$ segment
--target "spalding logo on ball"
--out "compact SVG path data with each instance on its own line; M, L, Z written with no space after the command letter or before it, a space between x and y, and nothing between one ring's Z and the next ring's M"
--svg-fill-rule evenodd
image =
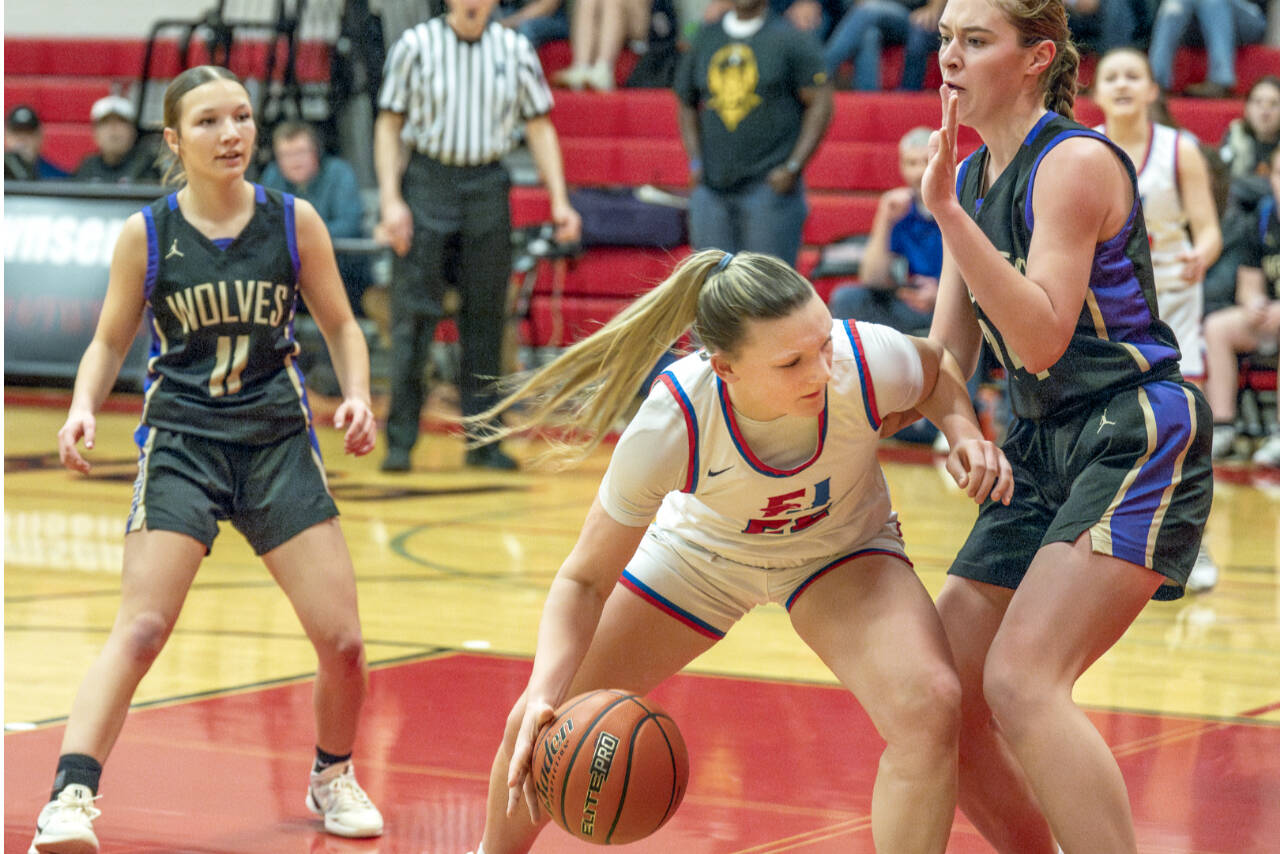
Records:
M543 809L559 826L580 839L599 844L625 844L651 835L671 817L682 800L688 781L688 754L682 737L673 719L654 702L621 690L603 689L576 696L557 708L554 721L542 730L534 746L532 764L536 792Z

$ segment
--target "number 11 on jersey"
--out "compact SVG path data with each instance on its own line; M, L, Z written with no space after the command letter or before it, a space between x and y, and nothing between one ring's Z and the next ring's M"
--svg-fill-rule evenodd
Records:
M250 348L250 335L240 336L218 336L215 360L209 382L209 392L211 397L219 397L224 395L237 393L241 388L241 375L247 364Z

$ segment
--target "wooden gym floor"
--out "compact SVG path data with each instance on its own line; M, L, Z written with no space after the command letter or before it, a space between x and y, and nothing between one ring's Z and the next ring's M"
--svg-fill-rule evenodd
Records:
M226 527L198 576L169 645L137 692L136 704L104 775L97 828L104 854L128 852L464 852L475 847L482 827L487 770L507 711L526 680L541 604L549 581L572 542L607 460L607 451L570 472L499 474L463 469L460 441L435 432L419 444L413 474L390 477L376 470L382 449L362 460L343 457L337 432L327 427L320 438L358 573L361 613L373 673L356 757L360 778L387 818L387 833L379 840L353 841L326 836L302 804L312 747L310 687L313 653L284 597L238 534ZM1222 466L1207 539L1224 572L1217 590L1173 603L1151 603L1120 643L1081 680L1076 692L1119 758L1133 801L1141 851L1151 854L1275 852L1280 841L1280 473ZM861 710L794 635L780 607L751 613L720 645L654 693L683 728L693 768L687 799L666 829L627 850L699 854L872 851L868 805L879 742ZM5 852L24 852L51 782L62 726L75 689L109 629L117 607L122 533L137 454L130 439L139 399L117 396L100 419L94 473L85 479L57 467L55 433L65 416L66 394L7 389L4 416ZM924 451L887 444L882 455L912 560L934 594L975 513ZM961 815L949 851L967 854L991 851ZM547 854L593 850L552 827L533 850Z

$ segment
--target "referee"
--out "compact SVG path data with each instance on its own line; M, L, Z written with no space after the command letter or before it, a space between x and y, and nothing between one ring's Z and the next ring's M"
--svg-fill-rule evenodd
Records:
M395 250L391 289L393 363L387 432L388 450L381 467L388 472L408 472L427 390L423 375L448 282L456 284L461 300L457 319L461 350L460 387L462 415L479 414L495 401L491 383L500 373L511 259L510 180L499 160L515 146L520 125L550 194L551 213L558 241L577 241L582 221L569 203L557 135L548 116L553 101L535 50L524 36L489 19L497 0L447 0L447 13L405 30L388 53L374 133L374 161L379 187L381 219L377 234ZM514 470L518 464L495 443L466 451L466 465Z

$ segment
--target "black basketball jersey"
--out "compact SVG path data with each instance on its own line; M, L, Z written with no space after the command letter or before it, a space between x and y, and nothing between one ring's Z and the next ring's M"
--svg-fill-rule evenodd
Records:
M292 359L299 351L292 332L299 264L292 196L255 185L255 213L237 237L216 243L188 223L179 209L176 192L143 209L149 247L145 290L152 337L142 424L229 442L265 445L310 426L301 373Z
M1019 272L1024 273L1033 231L1033 182L1044 155L1056 144L1073 136L1088 136L1101 140L1115 151L1124 164L1133 188L1134 204L1126 224L1116 236L1096 246L1088 289L1071 341L1060 359L1047 370L1032 375L1006 346L1002 336L976 299L972 302L985 339L1006 370L1012 407L1017 416L1035 420L1066 415L1123 389L1159 379L1178 378L1179 351L1172 331L1158 317L1149 245L1133 167L1126 155L1103 135L1051 111L1031 130L1017 155L982 197L988 152L984 145L962 163L957 178L958 200L991 241Z

